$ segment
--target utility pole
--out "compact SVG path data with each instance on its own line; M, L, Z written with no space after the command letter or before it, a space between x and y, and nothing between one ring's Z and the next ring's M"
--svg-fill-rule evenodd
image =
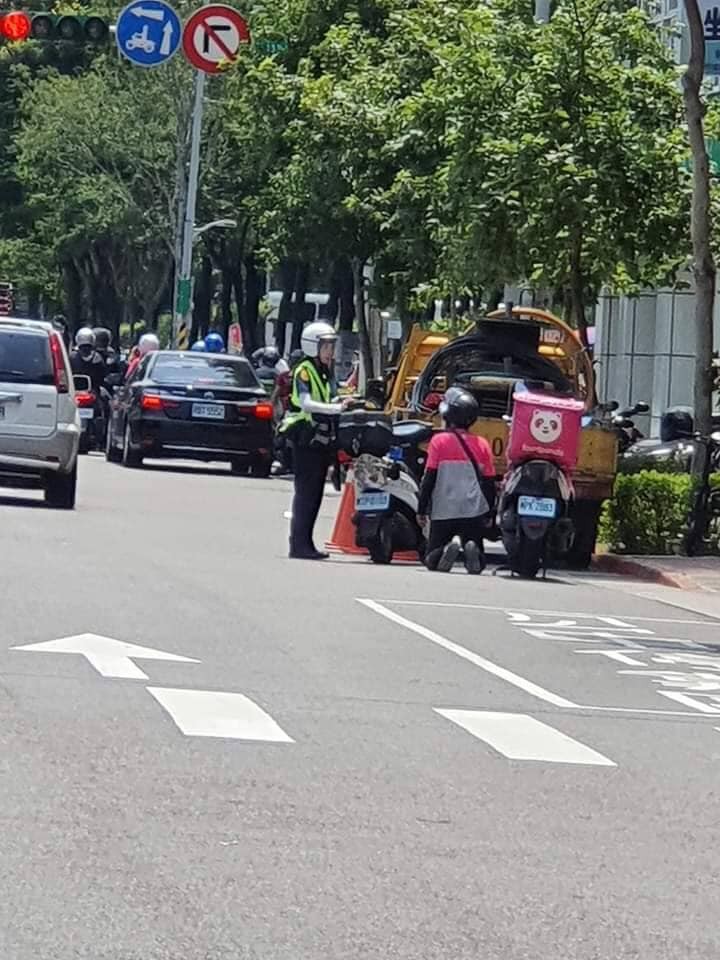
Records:
M701 89L705 68L705 35L698 0L684 0L690 39L690 52L687 68L682 79L686 118L693 163L691 232L695 286L695 330L694 409L695 429L704 434L710 434L712 423L713 351L713 319L716 283L716 267L711 246L712 227L709 162L705 140L703 119L705 110L701 97ZM702 473L703 464L694 465L695 472Z
M182 350L189 348L190 318L192 307L192 261L195 219L199 174L200 151L204 102L205 72L197 70L194 77L194 97L191 126L190 158L185 198L179 261L180 269L176 284L173 332L173 347Z

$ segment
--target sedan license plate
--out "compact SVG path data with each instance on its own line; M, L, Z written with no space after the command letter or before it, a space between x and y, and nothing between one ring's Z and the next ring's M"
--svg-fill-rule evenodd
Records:
M556 511L556 500L553 498L545 498L529 496L520 496L518 500L518 516L539 518L544 519L554 519Z
M91 408L79 408L79 415L81 419L94 419L94 410Z
M196 403L192 404L192 417L212 419L224 420L225 416L225 410L224 405L220 404L206 403Z
M358 495L356 504L358 511L365 512L379 511L387 509L390 501L390 497L389 493L379 492L365 492Z

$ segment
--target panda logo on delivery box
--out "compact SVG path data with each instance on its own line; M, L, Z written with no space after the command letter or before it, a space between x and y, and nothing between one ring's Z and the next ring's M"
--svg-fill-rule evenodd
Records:
M533 438L538 442L544 444L551 444L556 442L562 434L562 414L558 412L538 409L534 409L530 421L530 432Z

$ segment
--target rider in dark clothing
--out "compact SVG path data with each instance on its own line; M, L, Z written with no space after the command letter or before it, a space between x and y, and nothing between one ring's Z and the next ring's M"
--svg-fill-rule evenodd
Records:
M79 330L75 338L76 348L72 353L70 359L73 374L88 377L96 394L100 398L107 372L105 361L102 356L95 348L95 336L91 328L84 327Z
M123 373L121 361L119 355L112 345L112 333L106 328L102 327L98 327L93 330L95 337L95 348L104 360L107 374Z

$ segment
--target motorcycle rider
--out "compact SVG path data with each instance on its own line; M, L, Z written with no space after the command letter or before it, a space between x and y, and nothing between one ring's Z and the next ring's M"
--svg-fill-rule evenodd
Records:
M112 344L112 334L110 330L104 327L98 327L93 330L96 340L96 349L104 359L107 375L122 374L124 365L119 354L114 348Z
M206 352L211 353L220 354L225 352L225 344L222 335L212 330L205 338L205 348Z
M434 435L429 445L425 472L421 486L418 508L418 520L423 527L429 512L430 526L425 562L428 569L449 573L462 550L467 573L480 574L484 568L483 539L484 520L491 512L495 497L494 462L490 446L484 438L470 434L469 429L478 418L479 412L477 401L468 391L451 386L438 407L446 429Z
M72 373L76 375L86 376L90 379L93 390L99 398L106 376L105 363L101 355L96 349L95 335L92 329L86 326L79 329L75 338L75 348L72 352L70 357Z
M343 408L341 403L330 401L335 391L333 364L337 335L333 327L326 322L313 322L304 328L301 337L301 345L305 359L297 365L293 373L289 410L280 427L280 432L287 437L292 446L294 465L294 494L289 549L289 558L316 560L326 559L328 554L317 549L313 541L313 530L321 504L332 451L333 425Z
M141 336L138 342L137 348L137 353L130 362L125 377L126 381L131 378L138 366L145 356L160 349L160 343L158 337L152 333L146 333Z

